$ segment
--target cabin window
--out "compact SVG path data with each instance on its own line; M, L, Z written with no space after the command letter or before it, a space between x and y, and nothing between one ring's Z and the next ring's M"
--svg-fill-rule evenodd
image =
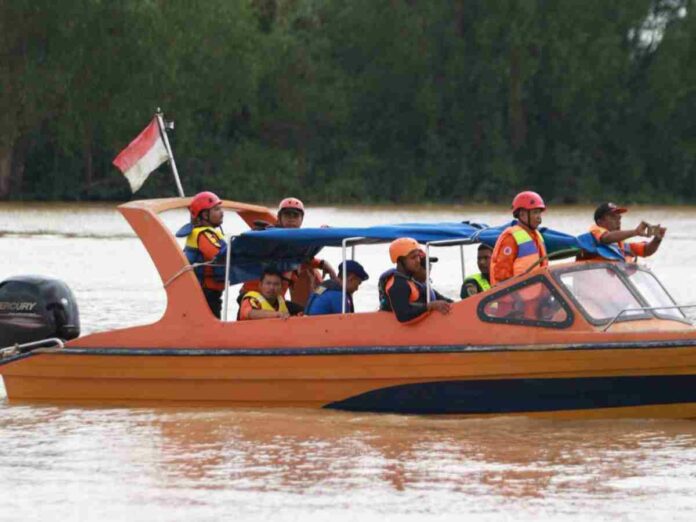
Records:
M639 291L650 307L668 307L676 305L674 301L661 284L652 274L634 267L627 267L623 270L627 275L629 280ZM660 317L670 319L685 320L686 318L682 312L677 308L670 308L662 310L655 310L654 313Z
M560 274L560 281L593 322L605 322L614 318L624 310L635 309L643 306L639 301L637 296L628 288L619 273L612 268L604 266L595 268L571 271ZM642 318L646 317L646 312L638 310L622 312L621 319Z
M478 312L481 319L488 322L562 328L570 326L573 321L573 316L570 308L560 295L544 276L537 276L483 299L479 305Z

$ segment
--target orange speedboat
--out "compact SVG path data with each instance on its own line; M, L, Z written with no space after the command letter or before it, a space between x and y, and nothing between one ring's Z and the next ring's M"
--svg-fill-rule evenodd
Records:
M482 416L509 414L562 418L631 417L696 417L696 330L653 273L635 264L568 262L534 270L453 305L450 315L434 314L410 326L398 323L390 312L378 312L237 322L216 319L210 312L198 282L176 240L157 214L163 211L187 206L188 198L130 202L119 207L153 259L167 294L167 308L161 319L154 324L85 335L65 342L58 339L18 345L1 350L0 368L9 400L115 403L189 403L243 407L305 407L377 412ZM236 211L247 223L274 218L264 207L226 201L223 207ZM28 305L13 305L15 313L31 313ZM524 306L532 298L536 306Z

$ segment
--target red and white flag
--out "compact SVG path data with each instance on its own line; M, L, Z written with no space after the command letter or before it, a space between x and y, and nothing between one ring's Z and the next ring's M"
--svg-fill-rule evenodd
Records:
M128 180L133 193L139 190L151 172L170 158L160 132L157 117L154 117L148 126L113 160L113 164L120 170Z

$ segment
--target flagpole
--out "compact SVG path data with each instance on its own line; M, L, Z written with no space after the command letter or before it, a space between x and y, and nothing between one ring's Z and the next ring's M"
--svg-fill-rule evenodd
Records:
M173 154L168 138L163 119L163 114L159 108L158 108L156 112L156 116L161 135L163 139L165 147L169 156L169 160L174 176L177 187L180 197L185 197L185 195L181 184Z

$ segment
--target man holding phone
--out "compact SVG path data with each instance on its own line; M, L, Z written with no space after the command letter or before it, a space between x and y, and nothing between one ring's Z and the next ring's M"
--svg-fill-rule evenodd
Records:
M618 206L613 203L607 202L597 206L594 215L595 224L590 227L590 232L598 243L615 246L617 251L623 256L626 262L635 262L637 257L648 257L657 251L666 232L666 228L659 225L650 225L643 220L634 229L626 230L621 230L621 216L629 210ZM639 236L652 237L651 241L623 243L628 239Z

